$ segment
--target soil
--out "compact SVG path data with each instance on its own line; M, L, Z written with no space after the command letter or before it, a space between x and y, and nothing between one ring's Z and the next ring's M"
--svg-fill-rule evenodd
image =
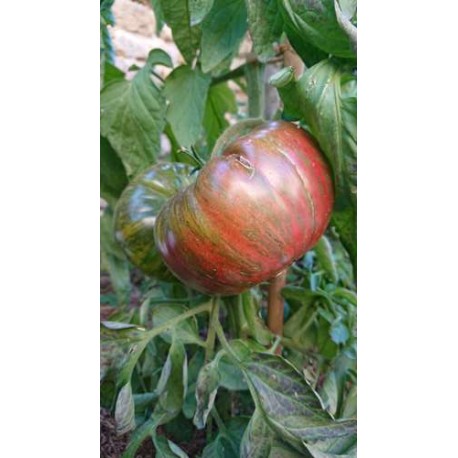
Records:
M112 418L107 410L100 408L100 454L101 458L119 458L127 445L128 439L126 435L121 436L117 436L115 420Z
M125 450L129 440L129 434L118 436L116 432L116 424L114 419L110 414L108 410L100 408L100 458L120 458ZM177 444L182 449L192 458L199 456L206 444L205 430L195 430L192 440L187 443L181 443ZM156 456L153 444L151 440L147 438L135 454L135 458L153 458ZM160 426L157 433L164 435L165 431Z

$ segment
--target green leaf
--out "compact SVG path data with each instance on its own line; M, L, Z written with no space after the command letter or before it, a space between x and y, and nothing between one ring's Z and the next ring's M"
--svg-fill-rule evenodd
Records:
M189 4L191 13L191 24L192 26L200 24L211 9L215 0L189 0Z
M344 204L346 205L335 209L332 215L331 222L336 227L343 245L348 252L352 263L354 278L357 274L357 233L356 220L357 216L356 207L350 204Z
M227 355L221 357L219 363L220 385L228 390L233 391L238 391L247 390L248 386L243 373L231 360Z
M121 435L134 429L135 429L135 407L132 392L131 384L128 381L121 389L118 395L115 408L115 412L116 430L118 435Z
M165 23L164 14L162 10L161 1L159 0L150 0L151 6L153 10L156 20L156 34L159 35Z
M339 287L332 291L332 295L338 302L339 298L343 299L347 301L351 304L355 306L357 305L357 296L355 292L345 288L341 288Z
M248 417L232 417L219 431L215 439L204 448L201 458L240 458L240 446L244 432L247 426L248 421Z
M312 299L308 305L302 305L287 321L284 326L284 336L290 338L294 341L302 348L307 349L313 346L315 339L315 331L313 327L316 322L316 307L310 307L314 304Z
M291 299L296 300L300 302L305 306L310 305L314 301L316 297L318 297L317 293L308 289L302 287L292 286L285 286L281 291L282 296L287 299Z
M109 62L105 62L104 64L103 85L104 86L108 85L111 82L117 80L124 80L125 76L125 74L119 69L116 66Z
M281 95L285 103L289 104L289 97L300 98L302 119L306 122L332 165L337 192L344 195L338 195L338 201L345 197L349 200L354 200L356 191L356 81L354 77L340 68L338 64L331 60L325 60L305 72L297 83L297 90L292 92L289 85ZM348 197L344 192L351 193Z
M148 339L144 329L127 323L111 322L102 322L100 330L100 378L102 383L101 390L101 395L105 396L105 401L111 403L106 407L111 407L116 400L116 407L115 411L119 421L118 428L122 429L126 428L130 430L133 423L130 409L132 408L129 391L130 389L130 381L134 367L148 342Z
M197 380L200 369L204 363L204 353L202 350L198 350L189 361L188 374L188 385L187 394L184 402L183 409L183 413L186 418L189 419L193 418L195 411L197 403L195 395Z
M337 382L335 372L331 370L327 375L323 383L320 393L323 400L323 403L326 410L333 415L335 415L338 407L339 397Z
M240 318L246 321L248 328L249 335L259 344L265 346L270 346L274 339L272 332L267 327L260 315L260 310L261 306L259 302L249 290L240 295L238 299L241 302L243 313L240 313ZM241 321L242 325L243 327L243 321Z
M193 421L194 425L199 429L203 429L205 427L207 419L213 407L219 385L220 377L218 369L218 360L214 360L202 367L198 376L195 394L197 402L197 405Z
M298 452L282 441L270 427L264 419L262 413L256 409L245 431L240 448L240 458L298 458L308 456Z
M129 382L132 371L140 355L147 344L148 340L144 329L127 323L111 322L102 322L100 330L101 352L100 356L101 380L111 372L115 372L119 381L118 386L120 388Z
M237 105L234 92L225 84L221 83L210 87L205 107L203 122L207 137L207 144L210 151L214 147L215 143L224 131L229 125L229 124L225 117L226 113L237 113Z
M337 22L343 31L347 36L356 55L357 49L357 29L355 25L352 20L353 16L356 12L356 0L334 0L335 9Z
M337 283L339 279L338 276L337 267L333 255L332 246L330 242L326 236L322 236L314 248L317 258L318 262L323 270L325 271L329 278L333 283Z
M349 330L348 329L345 325L345 324L340 321L335 321L332 325L330 329L330 335L333 341L337 344L343 344L347 341L350 336Z
M104 137L100 137L100 192L102 197L114 208L115 203L128 183L126 172L123 164L117 153L111 146L108 140Z
M170 57L164 51L158 50L152 50L144 67L138 71L132 81L120 80L113 81L104 88L101 93L101 118L100 125L102 135L107 138L123 162L128 175L134 175L153 162L161 149L160 136L165 125L165 101L161 92L155 85L150 77L154 64L171 65Z
M201 58L202 70L206 73L214 69L229 56L236 54L239 46L247 29L247 13L244 0L215 0L212 9L207 15L202 24L202 36L201 43L202 51Z
M280 4L285 23L285 29L289 38L291 31L295 37L302 36L302 42L310 44L329 54L341 57L354 58L355 54L352 44L347 35L342 29L337 19L334 0L280 0Z
M205 345L199 335L196 317L194 316L188 319L183 321L173 328L175 329L166 331L160 336L168 343L172 343L172 331L183 344L190 344ZM163 324L169 320L178 316L188 310L183 304L160 304L153 309L152 314L153 326L157 327Z
M259 353L243 360L241 364L249 383L250 390L257 408L261 411L269 425L286 441L296 447L301 446L302 442L324 440L353 435L356 431L356 422L352 420L336 421L323 409L320 398L303 377L293 366L281 357L274 355Z
M327 58L328 54L305 40L303 34L301 33L295 28L294 23L290 22L283 14L284 20L284 30L292 47L300 57L304 63L306 67L310 67ZM281 0L279 0L279 1L281 5Z
M147 392L149 393L144 393L134 394L133 397L136 412L142 412L151 407L156 400L158 396L156 392Z
M171 441L166 438L167 437L156 435L158 434L153 434L153 441L155 448L155 456L158 458L177 458L175 457L184 458L188 458L188 455L179 447Z
M350 436L318 441L312 444L305 444L305 445L313 458L356 458L357 454L356 445L356 435L352 435Z
M201 458L216 458L214 457L223 458L239 458L238 452L234 452L230 442L225 435L218 434L216 438L204 448Z
M164 16L166 22L172 30L174 41L179 49L185 60L189 64L191 64L195 57L199 48L200 34L200 28L192 25L191 21L192 17L191 5L188 0L160 0L160 2Z
M177 141L183 146L188 147L194 144L201 134L202 124L209 86L212 78L208 75L204 75L197 67L194 71L188 66L180 66L173 71L168 77L165 83L164 94L170 103L167 110L167 119L170 124Z
M129 263L114 237L113 228L113 215L111 209L107 207L100 219L100 243L101 253L104 258L110 277L111 282L118 299L118 304L123 305L129 304L131 288Z
M353 385L346 397L343 408L342 414L342 418L355 418L357 413L357 386Z
M282 31L283 20L278 7L278 0L245 0L248 12L248 18L250 34L253 40L254 49L260 61L265 62L275 55L274 43L279 42Z
M187 358L185 348L182 343L175 335L157 385L156 391L159 395L158 401L152 417L158 419L158 423L161 424L168 422L179 414L182 408L186 394L187 386Z

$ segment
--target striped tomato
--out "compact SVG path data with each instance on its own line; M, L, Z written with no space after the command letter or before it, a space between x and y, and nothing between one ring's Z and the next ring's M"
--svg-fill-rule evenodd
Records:
M154 228L156 247L165 263L178 278L193 288L209 294L236 294L254 285L273 278L312 247L325 231L331 215L334 197L330 172L314 141L301 129L291 123L276 121L264 123L226 146L221 155L211 159L200 172L196 180L167 201L157 217ZM129 236L132 240L135 236L132 231Z
M130 183L121 196L116 206L115 217L115 236L129 259L132 263L146 274L164 279L173 278L164 264L155 246L154 237L154 227L157 215L168 199L174 196L182 188L195 181L191 176L192 167L186 164L174 163L158 163Z

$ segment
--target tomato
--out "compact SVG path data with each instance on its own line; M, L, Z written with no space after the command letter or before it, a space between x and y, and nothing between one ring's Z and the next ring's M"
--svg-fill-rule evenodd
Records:
M164 279L173 278L163 262L161 256L156 249L154 238L154 227L157 215L165 203L181 189L193 182L195 178L191 177L192 167L186 164L174 163L158 163L132 181L123 192L116 206L114 218L115 222L115 237L132 263L148 275Z
M165 263L180 280L197 290L210 294L232 295L274 277L299 258L317 242L328 225L334 201L333 186L330 171L316 144L306 132L292 123L275 121L262 124L226 146L221 155L212 158L200 172L196 180L167 201L157 216L154 227L156 247ZM132 231L129 238L136 237ZM143 259L148 259L144 250ZM141 246L146 251L145 242Z

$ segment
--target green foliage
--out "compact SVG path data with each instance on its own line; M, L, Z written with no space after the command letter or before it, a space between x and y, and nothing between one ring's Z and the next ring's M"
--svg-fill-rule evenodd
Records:
M154 12L156 21L156 31L159 35L165 23L164 13L163 12L161 4L161 0L150 0L151 6Z
M205 129L207 140L208 149L211 150L220 136L226 129L229 125L225 117L226 113L236 114L237 110L236 98L232 90L230 90L227 84L222 83L210 87L205 107L203 123Z
M257 407L271 428L275 430L282 439L301 450L302 443L316 443L330 439L348 436L356 432L356 424L353 420L343 421L335 421L322 408L321 400L299 372L289 363L280 357L263 353L254 354L241 363L248 380L251 392Z
M201 43L202 53L201 57L202 69L206 73L213 70L226 59L235 55L247 29L247 12L245 6L244 0L215 0L212 8L206 17L202 24L202 38Z
M189 319L182 322L173 329L173 333L183 344L191 344L204 345L198 334L198 329L197 322L195 317L190 317ZM152 313L152 320L155 326L159 326L165 323L169 320L178 316L188 310L183 304L160 304L159 306L155 306ZM170 344L172 340L172 330L168 330L161 334L161 336L166 342Z
M145 65L130 80L115 65L110 35L112 0L102 0L101 5L101 101L100 184L101 196L108 204L101 216L101 269L109 273L112 287L100 299L115 311L101 326L101 404L112 411L119 434L128 433L129 442L122 458L134 458L143 440L152 441L157 457L187 457L186 446L198 429L206 429L206 441L199 453L199 457L244 458L347 458L356 456L356 188L356 2L352 0L228 0L151 0L159 31L166 22L186 63L177 67L162 82L153 68L158 65L173 66L170 57L162 50L152 50ZM281 293L285 303L284 336L277 339L265 326L266 289L261 285L234 297L209 298L185 286L172 277L145 277L130 265L113 234L113 211L120 195L135 175L162 158L161 162L199 162L221 154L228 144L261 122L264 85L264 66L276 53L275 43L281 43L285 34L308 68L296 82L292 68L284 68L270 80L282 97L282 118L298 122L315 137L332 169L337 197L330 227L314 248L288 270L287 283ZM248 30L258 60L234 71L234 58ZM235 80L250 102L245 112L228 80ZM171 155L161 150L161 134L171 141ZM274 354L281 347L281 357Z
M284 18L285 30L291 42L296 50L302 58L306 58L305 52L312 47L333 55L347 58L351 58L355 57L355 52L351 42L347 34L342 28L336 16L335 0L280 0L279 3Z
M188 147L195 144L201 132L208 90L211 80L210 76L204 74L197 69L195 70L188 66L182 66L175 69L169 76L166 81L164 89L164 94L169 102L166 117L172 128L175 137L179 144L183 146Z
M160 4L165 21L172 30L174 40L181 53L188 64L191 64L196 56L199 46L201 32L199 27L192 24L191 2L187 0L160 0Z
M225 424L220 423L220 429L215 439L205 447L202 454L202 458L211 458L215 457L224 458L239 458L239 452L243 434L248 422L247 417L233 417Z
M305 455L281 440L280 436L274 433L267 423L263 415L259 410L255 410L245 431L241 445L240 452L240 458L298 458Z
M194 423L198 429L202 429L205 425L209 414L213 407L218 388L219 387L220 377L218 369L218 361L215 360L202 367L199 373L196 386L196 395L197 405L194 417Z
M209 12L213 6L214 0L189 0L189 3L191 15L191 25L197 25L201 23L205 17Z
M181 411L186 394L187 386L187 357L183 342L174 335L171 346L157 385L156 391L159 397L152 417L158 419L158 424L162 424L167 422L176 417Z
M171 441L162 436L159 436L155 434L153 436L153 441L155 448L156 454L155 456L159 458L177 458L175 457L184 458L188 458L188 455L179 447Z
M160 135L165 126L165 100L161 91L154 83L151 78L151 71L156 64L171 66L170 58L166 53L160 50L153 50L150 54L146 65L137 73L132 81L122 80L116 80L105 86L101 93L101 134L107 138L120 157L129 176L134 175L139 172L153 161L160 152Z
M113 215L109 206L104 212L100 220L100 230L101 266L105 265L110 275L112 285L117 295L119 306L125 306L129 301L131 288L129 267L127 259L114 238L113 223Z
M257 54L260 61L265 62L275 55L274 43L279 43L283 25L283 20L278 7L278 0L245 0L248 13L249 28L254 44L254 49Z
M100 137L100 191L101 195L107 202L113 206L128 183L128 180L124 165L115 150L111 146L108 140L104 137Z

